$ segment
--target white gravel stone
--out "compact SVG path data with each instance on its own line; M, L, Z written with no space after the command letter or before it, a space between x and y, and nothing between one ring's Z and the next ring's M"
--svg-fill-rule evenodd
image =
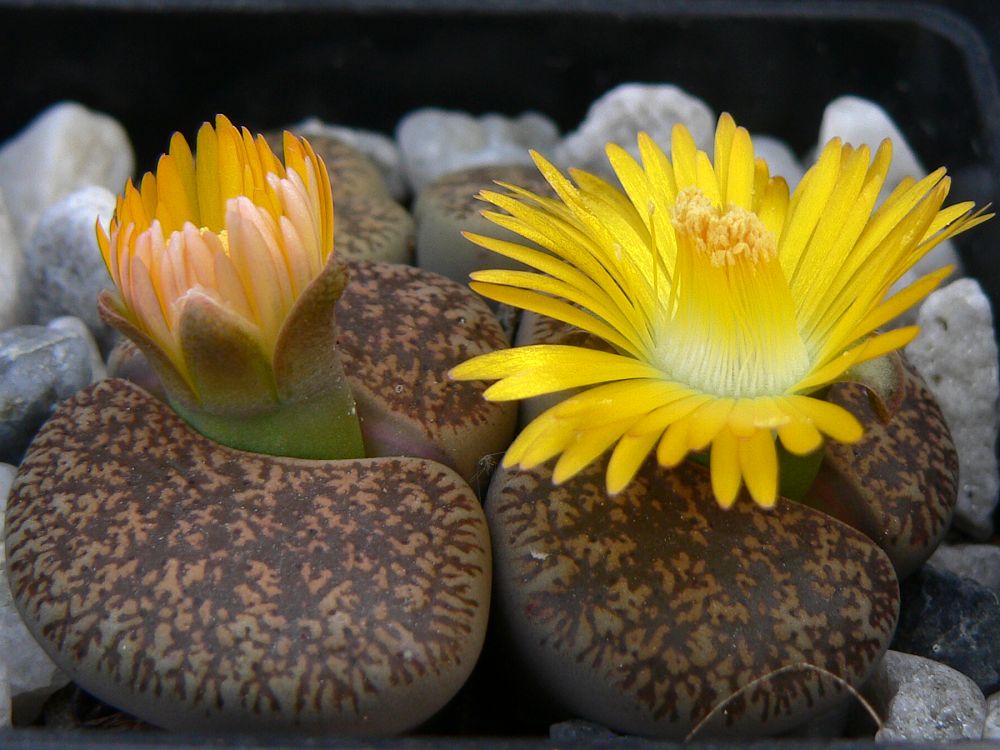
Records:
M827 105L821 123L818 148L822 148L832 137L839 137L845 142L857 146L868 144L874 152L883 139L890 138L893 149L893 158L880 197L881 202L904 177L910 176L920 179L927 172L899 129L885 110L875 102L855 96L844 96L834 100ZM962 268L960 259L952 243L947 241L940 244L924 257L896 283L892 291L897 291L930 272L946 265L954 265L960 276ZM902 315L899 320L900 324L913 322L914 311Z
M555 147L559 136L557 127L549 118L534 112L527 112L513 118L491 113L477 118L467 113L430 108L423 108L406 115L397 126L396 138L399 145L406 174L414 193L439 176L470 167L493 164L531 164L529 149L535 149L544 153L551 152Z
M32 321L43 324L56 317L70 315L80 318L88 326L105 350L109 350L115 332L101 320L97 312L96 299L101 290L112 286L96 239L95 224L98 218L107 228L115 207L115 196L103 187L89 186L63 197L44 212L29 243L25 261L25 272L33 288L32 301Z
M616 143L638 159L637 133L644 130L666 153L670 150L671 134L674 124L681 123L688 128L698 147L712 153L716 116L706 103L674 85L626 83L610 90L593 102L580 126L564 138L555 151L555 161L564 168L576 167L611 178L613 173L605 155L605 145L610 142Z
M78 336L86 342L90 351L91 383L107 378L107 369L99 347L90 329L83 320L74 316L68 315L55 318L48 322L47 328L58 331Z
M307 138L313 135L320 135L335 138L357 150L372 160L384 177L390 194L396 201L405 202L411 191L404 172L400 150L393 139L379 132L334 125L313 117L291 126L288 129Z
M983 739L1000 740L1000 692L995 692L987 700L987 711L983 734Z
M928 560L926 564L962 577L969 578L1000 595L1000 546L989 544L963 544L955 545L941 544Z
M4 545L0 543L0 679L5 684L0 687L0 723L1 727L5 690L13 708L13 713L19 724L31 723L38 716L46 699L54 692L68 684L69 678L53 663L27 630L13 602L6 575ZM16 472L15 466L0 463L0 539L4 538L4 523L7 498Z
M1000 482L994 449L998 428L998 364L990 302L974 279L961 279L931 294L920 308L917 320L923 332L906 349L906 354L919 371L938 400L958 451L960 471L959 495L954 521L955 526L976 539L985 539L994 532L991 517L996 504Z
M0 331L27 322L27 305L23 303L26 296L22 294L23 256L21 246L14 234L2 189L0 189Z
M866 144L874 151L884 138L892 140L893 156L881 197L884 198L905 176L923 176L924 168L899 129L886 111L874 101L854 96L843 96L832 101L827 105L821 122L818 145L820 149L831 139L835 137L855 146Z
M75 102L63 102L46 109L19 133L0 148L0 188L4 191L15 235L23 248L27 246L39 218L46 208L64 196L86 185L99 185L117 193L134 171L134 153L124 128L112 117L92 111Z
M0 659L0 729L12 727L12 703L10 691L10 683L5 662Z
M793 191L800 181L804 173L804 168L795 153L787 143L780 139L765 135L755 134L752 139L756 156L765 160L768 164L770 175L783 177L788 185L790 191Z
M970 678L943 664L921 657L889 650L864 688L863 693L883 719L883 725L876 735L876 741L939 741L982 738L986 714L986 700L978 686Z

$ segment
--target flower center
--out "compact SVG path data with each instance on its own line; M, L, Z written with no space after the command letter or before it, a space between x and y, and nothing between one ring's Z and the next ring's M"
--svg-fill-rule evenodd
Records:
M675 207L674 224L677 231L686 235L695 252L707 256L713 266L730 266L740 263L756 266L766 264L777 256L776 244L773 236L755 214L737 206L731 206L725 213L716 209L708 198L696 188L686 188L679 193Z
M678 246L669 297L664 305L656 333L656 360L669 376L703 392L730 397L752 397L785 393L809 371L809 358L797 325L794 304L777 256L777 245L774 236L754 213L736 205L720 211L698 188L688 187L678 194L672 219Z

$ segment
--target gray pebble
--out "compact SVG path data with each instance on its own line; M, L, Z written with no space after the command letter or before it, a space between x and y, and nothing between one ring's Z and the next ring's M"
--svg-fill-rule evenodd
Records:
M100 185L114 192L120 191L134 169L134 156L130 142L124 128L110 116L92 111L75 102L62 102L48 108L32 121L18 134L0 148L0 187L4 191L15 235L22 247L26 247L39 218L46 208L64 196L86 185Z
M95 224L98 218L107 228L115 207L115 196L102 186L88 186L61 199L44 212L28 245L25 270L34 291L32 295L33 321L42 324L58 316L71 315L81 319L95 334L104 350L110 349L115 335L113 330L102 321L97 313L96 300L101 290L112 285L96 239Z
M1000 740L1000 692L996 692L989 696L987 700L987 707L985 723L983 733L983 739L989 739Z
M87 342L78 334L36 326L19 326L0 333L0 461L17 464L34 434L58 403L89 383L92 377L91 350Z
M922 330L920 336L906 348L907 356L924 378L937 399L952 434L959 458L960 486L954 521L955 526L976 539L987 539L993 532L992 514L996 506L1000 480L994 448L998 432L998 355L989 300L975 280L961 279L931 294L920 308L917 320Z
M21 246L14 234L2 189L0 189L0 331L27 321L24 301L28 295L24 293L24 285L22 280L23 256Z
M933 741L967 739L978 739L982 736L986 712L986 701L981 691L971 679L951 668L929 659L889 650L863 690L864 694L883 718L883 725L876 735L876 741Z
M969 578L1000 595L1000 546L992 544L969 544L949 545L945 544L940 546L928 560L927 564L965 578Z
M68 677L53 663L28 630L15 606L7 580L4 538L4 523L7 498L17 470L14 466L0 462L0 728L11 725L12 711L19 723L30 723L38 716L47 697L68 683Z
M98 345L86 323L78 317L68 315L55 318L48 322L46 328L72 335L77 335L87 343L90 355L91 375L91 382L96 382L107 377L107 368Z
M12 706L7 666L0 660L0 729L6 728L12 726Z
M901 604L898 624L891 649L926 657L954 668L973 680L985 694L1000 689L1000 609L1000 596L972 580L930 567L925 567L901 583Z
M558 130L552 121L538 113L528 112L512 119L491 113L478 118L466 113L426 108L407 114L397 126L396 137L401 151L405 172L414 191L418 191L425 185L439 176L470 167L494 164L531 163L529 148L547 153L554 149L558 140Z
M556 150L555 159L561 166L581 168L609 178L613 174L605 154L605 145L612 141L638 158L637 133L645 130L666 153L670 151L671 133L674 125L680 123L687 127L698 147L711 153L715 126L715 114L706 103L674 85L627 83L610 90L593 102L580 126L565 137Z

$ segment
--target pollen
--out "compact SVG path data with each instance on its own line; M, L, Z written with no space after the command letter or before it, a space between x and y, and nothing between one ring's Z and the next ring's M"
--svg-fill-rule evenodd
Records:
M698 188L688 187L679 192L674 209L674 228L689 238L695 250L707 256L714 267L731 266L740 262L755 266L769 262L777 257L777 245L774 237L757 215L739 206L730 206L725 212L718 209Z

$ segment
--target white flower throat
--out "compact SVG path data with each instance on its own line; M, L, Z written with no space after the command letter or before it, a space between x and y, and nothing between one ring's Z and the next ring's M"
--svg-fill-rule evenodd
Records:
M810 371L809 355L798 329L794 302L778 261L776 239L755 214L736 205L720 211L699 189L690 187L680 191L675 202L673 225L678 246L669 295L665 294L656 336L655 362L672 378L702 392L731 397L753 397L786 393Z

